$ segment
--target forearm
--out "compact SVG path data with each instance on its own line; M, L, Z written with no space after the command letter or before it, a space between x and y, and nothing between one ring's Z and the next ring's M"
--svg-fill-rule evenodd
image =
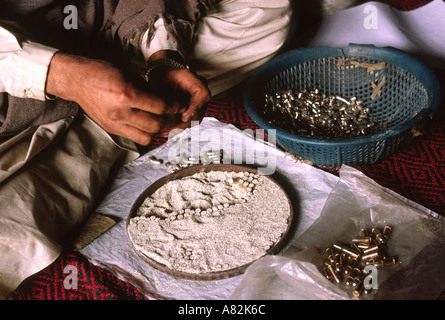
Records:
M58 52L54 56L49 67L48 75L46 83L46 92L60 98L78 103L84 110L90 105L92 101L101 101L104 103L110 100L117 104L129 97L137 95L134 86L126 79L121 71L112 64L103 60L97 60L62 52ZM99 108L100 106L94 106Z
M79 88L89 75L89 65L93 63L92 60L79 56L72 55L60 52L58 52L53 57L50 64L46 81L46 93L70 101L79 102Z
M161 99L145 91L139 89L130 82L119 69L105 61L88 59L63 53L57 53L52 60L49 70L47 82L47 92L63 99L76 102L90 118L103 128L107 132L125 137L141 144L148 144L154 134L167 131L170 125L166 121L164 116L178 114L180 105L168 105Z

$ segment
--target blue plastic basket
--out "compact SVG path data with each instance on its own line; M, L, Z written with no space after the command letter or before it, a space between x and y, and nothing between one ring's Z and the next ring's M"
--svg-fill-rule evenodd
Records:
M258 125L266 130L275 129L277 143L289 152L303 159L308 160L317 165L339 167L343 164L352 165L371 164L393 153L402 146L410 142L414 136L412 128L426 117L432 118L437 108L440 98L440 86L433 72L424 64L415 58L397 49L387 47L381 48L370 45L352 44L343 49L338 49L323 47L296 49L276 57L256 71L247 83L244 95L244 105L249 115ZM284 89L299 90L318 90L327 95L338 95L348 98L355 97L370 109L370 120L377 125L366 135L352 138L318 139L296 135L270 124L263 116L263 109L265 102L265 94L274 94ZM374 89L373 84L381 83L386 78L379 97L371 99ZM366 66L387 64L380 70L373 70Z

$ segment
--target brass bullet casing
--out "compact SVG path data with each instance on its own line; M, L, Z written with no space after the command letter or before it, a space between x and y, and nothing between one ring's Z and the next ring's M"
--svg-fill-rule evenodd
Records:
M346 276L350 275L350 274L353 269L353 267L351 266L347 266L343 268L343 272Z
M347 277L346 281L345 279L345 285L348 286L352 286L353 282L354 279L350 277Z
M333 248L348 255L353 257L354 258L359 258L360 254L360 253L338 242L333 245Z
M334 242L333 248L339 252L342 252L343 245L337 242L335 244Z
M353 291L353 296L355 297L359 297L362 293L364 289L364 286L362 282L358 284Z
M341 273L343 269L343 255L341 254L336 254L334 257L334 262L335 270L337 273Z
M335 263L335 258L334 260L335 254L335 253L333 249L331 248L327 248L325 251L327 255L327 258L331 263Z
M360 235L363 237L367 237L369 236L369 232L367 228L362 228L360 232Z
M335 255L334 254L334 252L332 248L330 247L329 247L325 249L325 251L328 257L331 256Z
M356 288L362 285L363 285L363 283L360 279L356 278L353 278L352 281L352 286Z
M380 246L378 245L372 245L367 248L362 250L362 253L365 255L375 252L378 252L380 250Z
M360 277L362 273L362 270L358 268L354 268L351 272L349 277L355 279Z
M323 273L327 280L332 281L333 279L333 277L328 270L328 269L326 266L323 270Z
M378 244L383 244L385 242L385 238L384 237L378 228L373 228L371 232L372 232L375 238L375 239Z
M337 274L332 266L333 265L328 265L327 268L327 270L329 274L336 283L339 284L341 283L341 277Z
M343 263L343 272L345 275L349 275L351 272L356 266L359 260L350 256L346 256L346 257Z
M383 230L383 236L385 240L385 242L388 241L389 238L392 231L392 228L390 226L386 225Z
M370 245L372 241L372 238L368 236L364 237L360 237L354 238L353 237L352 242L358 245L359 244L366 245Z
M358 259L351 256L346 256L344 263L345 266L348 266L355 267L356 263L357 265Z
M362 262L363 261L377 259L380 257L380 253L377 251L376 252L372 252L364 255L361 257Z
M363 251L368 249L370 246L371 245L363 244L356 244L355 246L359 251L363 252Z
M378 267L384 268L396 264L396 259L393 257L389 257L391 258L386 258L379 260L374 263L375 266Z
M375 265L379 263L380 259L370 259L365 261L365 265Z

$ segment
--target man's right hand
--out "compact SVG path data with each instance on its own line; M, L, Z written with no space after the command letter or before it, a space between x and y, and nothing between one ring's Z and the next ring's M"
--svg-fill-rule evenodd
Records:
M141 145L148 145L155 134L169 131L178 126L184 125L181 120L181 115L188 107L177 104L168 105L161 99L154 95L137 88L128 81L120 70L108 62L80 57L62 53L56 53L51 61L46 84L46 92L63 99L76 102L92 120L109 133L125 137Z

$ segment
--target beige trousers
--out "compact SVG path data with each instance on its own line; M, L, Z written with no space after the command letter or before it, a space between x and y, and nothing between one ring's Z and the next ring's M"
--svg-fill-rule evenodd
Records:
M260 66L274 57L292 35L292 19L291 0L223 0L215 11L203 18L196 33L196 39L192 50L186 59L193 70L208 80L211 93L216 95L238 84L246 79Z
M0 299L4 299L26 278L44 268L54 261L60 253L64 239L69 237L72 231L80 225L94 209L111 172L117 167L137 158L138 154L132 143L119 138L113 139L91 120L80 114L73 119L67 119L29 129L17 136L2 140L0 146Z

